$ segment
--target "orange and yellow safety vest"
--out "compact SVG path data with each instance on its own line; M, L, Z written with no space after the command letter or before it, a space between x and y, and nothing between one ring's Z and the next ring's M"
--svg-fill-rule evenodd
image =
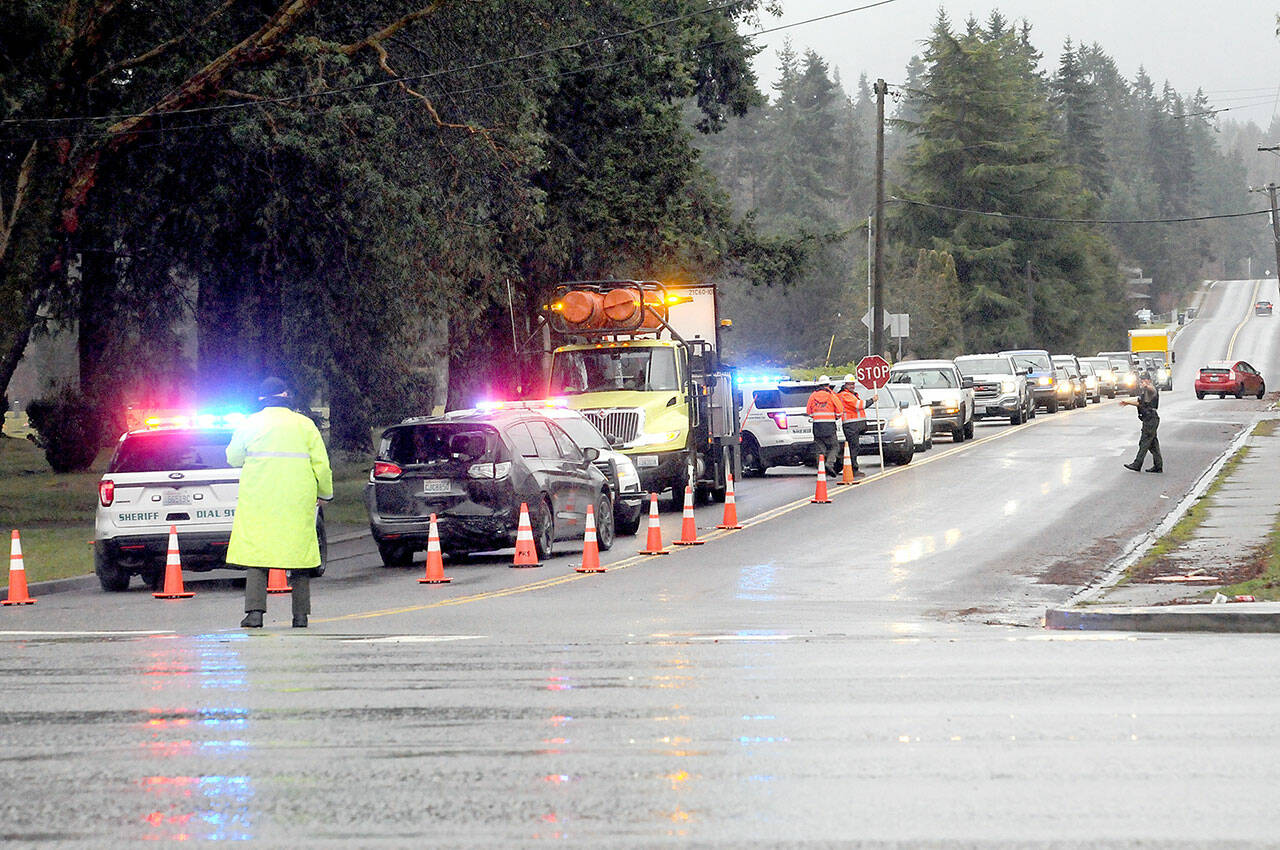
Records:
M860 420L865 418L865 403L855 392L847 390L843 390L836 395L842 406L844 419L847 421L852 420Z
M842 406L839 400L831 390L824 388L819 388L812 393L808 400L806 412L811 418L813 422L835 422L839 417L842 410Z

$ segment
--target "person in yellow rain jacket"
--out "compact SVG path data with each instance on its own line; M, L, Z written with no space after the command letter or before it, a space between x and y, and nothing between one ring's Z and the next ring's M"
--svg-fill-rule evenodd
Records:
M242 467L235 515L226 560L228 564L246 569L245 612L241 627L261 628L266 607L266 586L270 567L291 570L293 627L305 629L310 611L310 572L321 564L316 528L317 501L333 499L332 471L321 435L311 419L292 410L289 389L280 378L266 378L259 391L262 410L248 417L234 432L225 454L232 467Z

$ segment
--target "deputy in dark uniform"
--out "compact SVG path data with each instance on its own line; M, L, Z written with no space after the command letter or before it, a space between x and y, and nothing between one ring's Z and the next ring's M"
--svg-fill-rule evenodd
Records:
M1136 400L1124 399L1119 404L1137 407L1137 413L1142 425L1137 454L1133 462L1124 466L1130 470L1141 471L1143 462L1149 450L1152 456L1152 465L1146 472L1163 473L1163 460L1157 435L1160 419L1158 414L1159 392L1153 383L1150 373L1144 371L1140 376L1140 386Z

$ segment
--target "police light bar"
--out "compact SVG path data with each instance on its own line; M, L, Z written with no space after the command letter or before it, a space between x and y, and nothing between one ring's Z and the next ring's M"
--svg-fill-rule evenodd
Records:
M239 426L246 418L245 414L236 412L222 414L204 413L157 415L146 416L142 423L147 430L156 430L170 428L234 428Z
M775 385L789 380L789 376L785 375L753 374L738 374L736 379L739 386L752 386Z
M477 410L490 411L508 409L519 409L530 410L556 408L564 408L568 406L566 399L559 397L537 400L490 400L478 402L475 406Z

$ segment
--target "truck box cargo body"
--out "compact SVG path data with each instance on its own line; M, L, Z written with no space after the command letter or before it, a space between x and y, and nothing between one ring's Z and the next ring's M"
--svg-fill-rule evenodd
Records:
M714 285L664 285L650 281L589 281L562 284L556 291L548 321L554 340L562 343L553 350L548 391L588 417L620 451L632 457L644 488L651 493L671 488L673 502L681 502L686 484L692 484L699 498L723 499L728 475L739 470L738 409L732 386L732 369L719 361L719 332L721 324Z
M1130 350L1136 360L1140 371L1145 367L1154 365L1153 382L1162 389L1171 391L1173 387L1173 366L1175 358L1172 348L1172 334L1166 329L1129 329Z

